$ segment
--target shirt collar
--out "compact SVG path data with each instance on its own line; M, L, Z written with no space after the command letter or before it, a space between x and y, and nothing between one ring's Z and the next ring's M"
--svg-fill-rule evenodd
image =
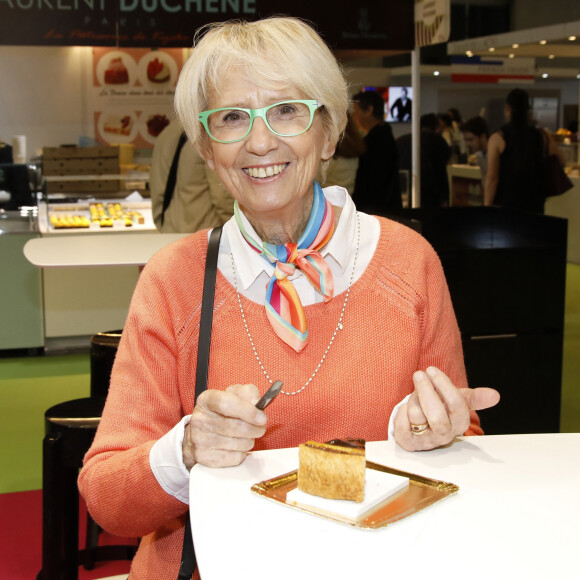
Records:
M330 241L321 251L322 256L326 259L332 258L343 274L348 264L353 248L349 241L353 239L356 223L356 208L346 189L338 186L333 186L323 189L324 196L336 207L343 208L336 228ZM274 266L255 252L244 238L238 227L233 216L226 225L230 249L236 268L238 279L243 289L247 290L263 272L270 278L274 273ZM240 210L241 218L248 234L256 239L260 239L252 226ZM293 277L302 275L297 268ZM333 265L329 264L333 270Z

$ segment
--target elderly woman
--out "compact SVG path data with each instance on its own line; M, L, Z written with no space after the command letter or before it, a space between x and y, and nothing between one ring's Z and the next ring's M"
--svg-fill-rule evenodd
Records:
M251 449L290 447L310 439L322 441L345 435L380 441L392 436L405 450L426 450L451 442L457 434L481 432L474 410L496 403L498 394L489 389L467 389L460 337L440 263L431 247L417 234L397 223L357 212L345 189L333 186L323 191L314 179L321 162L331 158L346 122L347 86L335 58L316 33L301 21L288 18L274 18L251 23L227 22L207 28L181 73L176 95L176 109L189 138L236 199L234 218L225 224L220 244L207 390L194 402L201 294L208 237L207 230L190 235L158 253L144 269L135 292L114 367L110 391L100 426L78 481L92 516L105 528L119 535L144 536L131 568L131 580L174 578L178 569L188 497L189 470L197 463L218 468L241 464ZM256 409L255 403L276 378L284 381L284 391L266 412Z

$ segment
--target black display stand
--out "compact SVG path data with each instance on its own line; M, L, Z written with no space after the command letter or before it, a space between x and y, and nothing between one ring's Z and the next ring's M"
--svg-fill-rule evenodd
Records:
M486 434L502 434L560 432L560 416L565 295L567 232L567 220L487 207L476 208L406 209L386 216L408 225L422 234L437 251L444 269L462 336L469 386L489 386L499 389L502 398L497 407L479 413Z

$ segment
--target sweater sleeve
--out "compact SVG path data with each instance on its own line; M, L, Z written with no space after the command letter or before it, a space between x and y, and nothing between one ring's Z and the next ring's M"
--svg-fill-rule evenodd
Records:
M167 286L165 273L169 267L178 267L174 260L169 264L163 264L175 254L164 253L157 255L141 274L131 304L114 365L109 393L103 415L93 443L84 460L84 466L79 477L79 488L93 517L104 529L121 536L143 536L186 511L187 505L165 492L155 477L150 465L150 452L154 443L180 422L184 415L191 412L193 397L186 403L189 408L184 410L180 390L178 333L182 328L175 303L192 318L177 291Z

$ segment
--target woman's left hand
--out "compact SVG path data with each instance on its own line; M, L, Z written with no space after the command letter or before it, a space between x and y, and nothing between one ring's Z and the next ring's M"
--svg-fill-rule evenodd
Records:
M413 378L415 389L405 405L400 406L394 422L396 442L407 451L428 450L448 444L457 436L463 435L470 426L470 412L494 406L499 401L500 395L496 390L488 388L466 388L458 389L444 373L435 367L429 367L426 372L418 371L414 373Z

